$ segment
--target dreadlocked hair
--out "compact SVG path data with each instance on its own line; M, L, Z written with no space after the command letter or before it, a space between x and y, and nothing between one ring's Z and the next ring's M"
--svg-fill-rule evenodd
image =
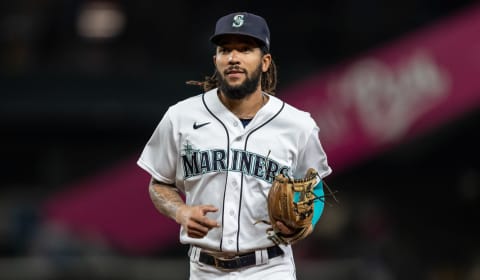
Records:
M261 90L271 95L275 95L277 82L277 70L273 58L272 58L270 66L267 71L261 74ZM204 92L206 92L210 90L218 87L218 72L215 70L211 76L205 76L205 81L197 81L191 80L186 82L186 84L191 85L199 86L203 88Z

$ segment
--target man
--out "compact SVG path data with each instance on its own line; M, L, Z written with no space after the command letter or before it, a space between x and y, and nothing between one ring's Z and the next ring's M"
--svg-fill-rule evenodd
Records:
M179 102L168 109L144 149L138 164L152 176L149 188L152 201L158 210L181 225L180 242L190 245L190 279L295 279L295 268L291 245L276 244L266 233L270 225L258 222L268 220L267 196L275 176L281 173L292 178L303 177L309 167L315 168L322 179L332 172L318 137L319 129L309 114L286 104L274 96L276 84L276 71L270 51L270 33L266 22L262 17L249 13L242 12L226 15L217 21L214 35L210 39L216 46L216 52L213 58L216 73L202 82L197 82L206 92ZM323 210L323 201L315 201L313 225L318 221ZM279 222L282 235L294 234L293 230ZM315 188L315 194L324 194L320 183ZM180 197L178 190L185 194L185 203Z

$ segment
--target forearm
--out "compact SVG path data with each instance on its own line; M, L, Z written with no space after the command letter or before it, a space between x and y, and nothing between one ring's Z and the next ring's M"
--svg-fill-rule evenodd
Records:
M220 226L216 220L210 219L205 215L209 212L215 212L219 210L212 205L205 205L187 206L182 199L175 187L159 182L152 178L149 187L149 193L152 201L158 211L167 216L173 219L187 231L188 236L195 238L203 238L212 228Z
M149 191L150 197L154 205L159 212L177 221L177 212L179 208L185 205L185 204L178 192L175 188L170 185L163 184L152 178L149 187Z

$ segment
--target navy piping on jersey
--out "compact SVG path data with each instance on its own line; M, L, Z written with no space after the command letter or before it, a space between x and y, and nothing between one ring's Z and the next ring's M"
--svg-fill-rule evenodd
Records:
M239 252L239 243L240 225L241 225L240 221L242 205L243 191L244 174L245 173L241 172L241 178L240 197L238 213L238 219L237 244L237 252ZM281 107L277 113L264 123L250 132L247 136L245 140L245 144L244 149L246 152L247 148L247 144L250 136L255 132L264 126L278 116L283 109L285 105L284 101Z
M230 155L230 151L229 144L230 146L229 139L229 135L228 130L225 125L208 107L205 101L205 94L203 94L202 97L202 101L207 111L224 127L226 133L227 139L227 168L229 165ZM222 246L223 240L224 226L223 228L224 220L224 213L225 199L227 186L228 178L228 167L226 171L225 184L223 197L222 214L222 232L219 247L219 251L223 251Z

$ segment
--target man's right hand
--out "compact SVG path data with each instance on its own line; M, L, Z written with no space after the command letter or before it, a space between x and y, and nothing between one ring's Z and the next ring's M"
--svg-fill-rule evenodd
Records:
M219 209L212 205L203 205L191 206L183 205L178 208L176 214L175 218L176 222L183 226L187 233L189 237L196 238L202 238L213 228L220 226L217 221L208 218L206 215L209 212L215 212Z

